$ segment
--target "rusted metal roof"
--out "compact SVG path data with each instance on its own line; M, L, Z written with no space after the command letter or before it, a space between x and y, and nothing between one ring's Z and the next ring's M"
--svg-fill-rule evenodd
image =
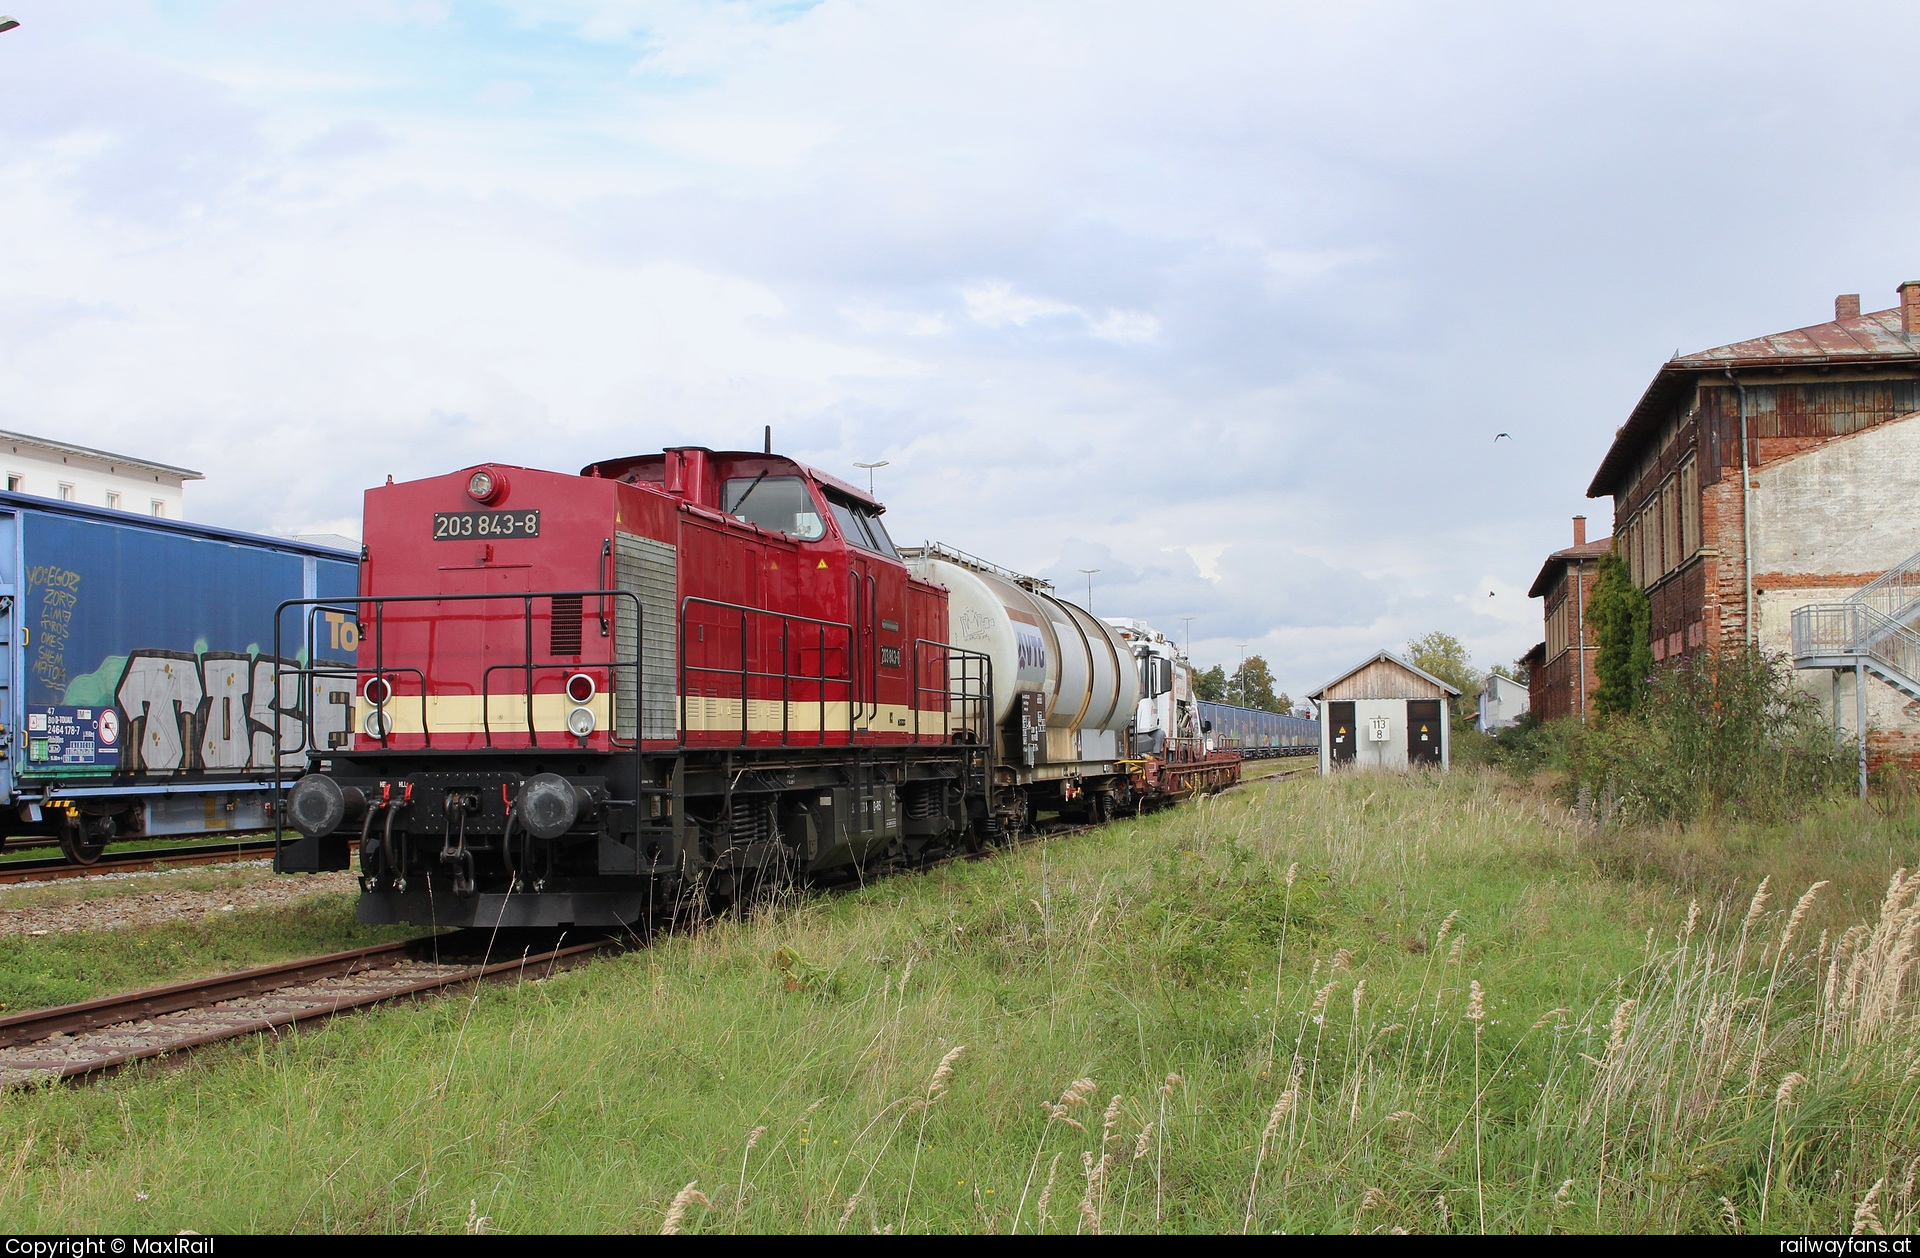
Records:
M1554 552L1548 557L1528 593L1529 598L1544 597L1554 577L1558 575L1558 569L1570 562L1600 558L1612 550L1612 537L1607 537Z
M1824 366L1920 360L1920 347L1902 329L1901 311L1897 307L1743 341L1670 359L1658 372L1614 440L1588 488L1588 498L1608 497L1632 466L1634 452L1654 431L1670 403L1697 375L1743 369Z

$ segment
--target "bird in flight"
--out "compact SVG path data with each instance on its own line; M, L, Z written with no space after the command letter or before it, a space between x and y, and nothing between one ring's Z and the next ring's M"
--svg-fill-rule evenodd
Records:
M1496 443L1501 439L1505 439L1512 440L1511 435L1505 432L1502 432L1495 435L1494 442Z

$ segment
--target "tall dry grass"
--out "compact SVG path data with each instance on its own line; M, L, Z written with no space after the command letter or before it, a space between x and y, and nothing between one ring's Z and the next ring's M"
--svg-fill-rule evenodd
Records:
M1035 1233L1871 1230L1915 1223L1920 879L1887 858L1916 862L1913 821L1834 813L1796 849L1759 845L1720 868L1754 870L1744 887L1622 874L1550 800L1471 775L1295 783L830 898L804 900L518 989L341 1022L318 1034L204 1056L185 1069L135 1071L105 1088L0 1096L0 1225L23 1230L602 1230Z

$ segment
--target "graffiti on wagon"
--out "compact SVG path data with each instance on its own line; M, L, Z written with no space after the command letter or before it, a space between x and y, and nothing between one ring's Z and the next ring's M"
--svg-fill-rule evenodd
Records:
M350 678L311 677L307 689L294 661L284 661L276 683L276 661L272 656L243 653L136 650L128 656L112 694L117 705L30 705L27 710L28 765L109 768L122 773L241 772L300 765L308 751L308 728L318 751L345 748L351 705Z

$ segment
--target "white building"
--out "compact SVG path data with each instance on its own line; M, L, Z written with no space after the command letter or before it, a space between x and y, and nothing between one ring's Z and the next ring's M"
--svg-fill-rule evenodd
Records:
M1321 724L1320 771L1323 775L1340 768L1405 769L1412 767L1449 768L1450 760L1449 712L1451 700L1461 694L1456 688L1383 650L1308 696L1319 708Z
M1491 732L1512 726L1529 710L1530 698L1528 685L1496 673L1488 676L1484 689L1477 696L1478 708L1476 727L1482 732Z
M4 475L4 490L150 516L184 519L183 482L204 479L202 472L18 433L0 431L0 474Z

